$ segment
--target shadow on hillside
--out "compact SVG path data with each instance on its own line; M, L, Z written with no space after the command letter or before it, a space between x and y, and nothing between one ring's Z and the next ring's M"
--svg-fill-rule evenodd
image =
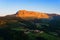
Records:
M17 31L13 30L12 32L12 30L8 30L0 29L0 37L4 38L2 39L5 40L30 40L30 37L27 35L23 33L25 32L21 31ZM40 37L36 37L35 40L46 40L44 38Z

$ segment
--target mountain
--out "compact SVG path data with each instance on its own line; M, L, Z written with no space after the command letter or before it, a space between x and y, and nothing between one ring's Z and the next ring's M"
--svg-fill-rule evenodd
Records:
M1 17L0 18L0 39L3 40L3 39L6 40L60 40L60 15L55 14L51 14L39 12L31 11L23 10L19 10L16 14L8 15Z
M19 17L23 19L36 19L47 18L48 20L49 16L45 13L39 12L30 11L24 10L20 10L16 13L16 17Z
M5 18L10 17L12 17L10 18L15 17L23 19L50 19L52 16L52 18L55 17L60 17L60 15L56 14L53 14L52 12L52 14L40 12L30 11L24 10L20 10L15 13L17 14L13 14L4 16L0 16L0 18L3 17L7 17Z
M60 15L56 14L51 13L53 14L49 14L47 15L51 17L49 18L52 20L59 20L60 19Z

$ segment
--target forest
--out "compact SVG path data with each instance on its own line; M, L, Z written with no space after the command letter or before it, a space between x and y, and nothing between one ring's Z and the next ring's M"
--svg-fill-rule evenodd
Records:
M60 40L60 19L57 17L58 18L54 17L54 19L50 20L52 19L42 19L28 20L24 20L20 18L14 17L0 17L0 40Z

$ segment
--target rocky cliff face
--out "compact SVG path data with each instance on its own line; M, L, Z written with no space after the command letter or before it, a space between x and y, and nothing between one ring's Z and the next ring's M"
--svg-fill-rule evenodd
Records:
M19 17L23 19L38 19L45 18L49 18L49 17L46 13L36 12L23 10L19 10L16 14L16 17Z

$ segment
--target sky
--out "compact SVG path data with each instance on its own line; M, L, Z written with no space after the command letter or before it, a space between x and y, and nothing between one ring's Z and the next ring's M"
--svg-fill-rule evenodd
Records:
M60 0L0 0L0 16L11 15L9 14L14 14L19 10L26 10L33 11L44 12L52 14L53 13L60 14Z

